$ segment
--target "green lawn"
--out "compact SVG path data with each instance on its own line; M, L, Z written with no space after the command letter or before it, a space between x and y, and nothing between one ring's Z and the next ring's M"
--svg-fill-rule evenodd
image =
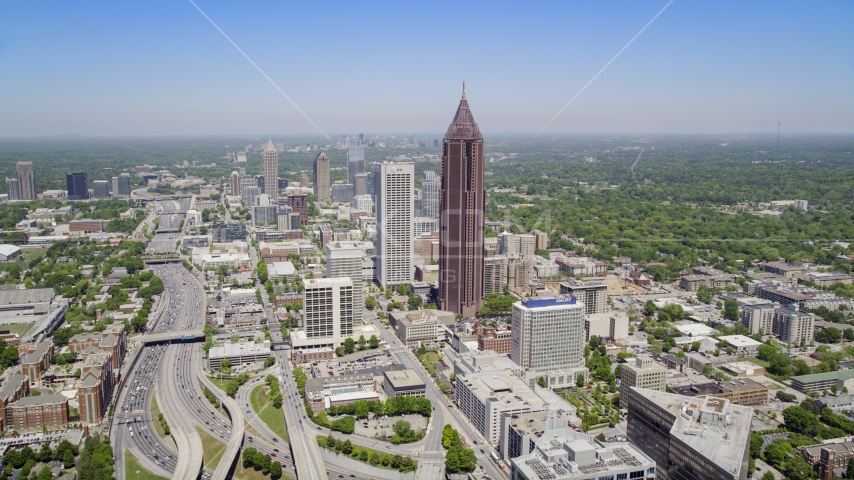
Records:
M151 398L151 412L155 429L160 437L166 439L167 437L163 428L158 420L159 415L161 413L157 404L155 396Z
M164 477L158 476L153 474L141 467L136 457L128 450L124 450L125 466L125 478L128 480L168 480Z
M284 418L283 410L274 408L272 402L266 401L262 404L261 398L262 392L267 385L263 384L253 388L250 396L253 409L262 421L277 435L283 440L287 442L287 429Z
M766 361L753 357L748 357L743 359L743 361L746 361L760 366L764 368L768 368L770 365L770 363Z
M223 454L226 449L226 445L199 427L195 426L202 440L205 463L205 467L211 470L215 470L222 457Z
M12 324L4 325L0 326L0 329L4 330L8 330L12 333L18 334L21 337L23 337L35 323L22 323L20 324Z

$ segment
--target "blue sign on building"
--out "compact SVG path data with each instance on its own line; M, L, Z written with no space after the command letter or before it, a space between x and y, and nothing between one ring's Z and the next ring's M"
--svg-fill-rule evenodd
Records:
M522 300L523 307L531 308L540 308L568 304L575 305L577 300L575 296L562 296L564 297L548 298L541 298Z

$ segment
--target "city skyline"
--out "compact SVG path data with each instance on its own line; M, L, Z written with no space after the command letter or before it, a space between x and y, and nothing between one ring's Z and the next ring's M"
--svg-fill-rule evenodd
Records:
M483 9L473 4L453 7L475 20L469 24L471 48L484 53L474 61L453 58L448 66L467 73L450 76L433 65L453 45L455 34L441 19L442 6L389 5L370 9L347 5L313 6L256 5L237 9L204 1L197 5L307 116L302 116L190 3L73 7L60 5L46 11L28 3L14 5L0 21L0 99L5 107L0 116L0 136L78 134L90 136L153 135L217 135L268 132L320 134L307 117L325 134L348 131L404 132L441 131L446 103L463 79L469 83L470 99L478 108L484 133L537 133L625 46L625 50L544 133L753 133L774 131L779 120L784 133L854 133L854 98L849 94L854 77L854 59L846 48L854 39L845 22L854 9L848 2L826 2L805 8L762 2L733 6L673 2L630 46L626 44L667 4L657 3L602 5L546 3L531 7L509 4ZM319 39L311 35L312 21L272 36L282 18L320 18L332 33L356 23L365 34L356 39L335 34ZM422 28L432 33L424 37L407 34ZM343 45L353 53L339 54ZM52 82L59 73L64 82Z

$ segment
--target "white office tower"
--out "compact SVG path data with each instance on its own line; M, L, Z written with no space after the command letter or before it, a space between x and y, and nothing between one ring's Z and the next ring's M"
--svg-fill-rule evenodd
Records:
M439 218L439 202L441 183L441 178L433 171L425 171L422 183L422 209L421 216L433 218Z
M275 146L270 139L264 149L262 160L262 173L264 177L264 192L272 198L278 198L278 154Z
M278 225L278 206L271 203L270 198L267 194L259 194L255 201L255 204L252 208L252 218L253 226L257 227L264 225Z
M349 277L338 278L306 279L304 283L304 314L305 336L311 347L330 347L335 348L343 343L344 339L353 334L354 314L357 309L361 312L362 305L354 305L354 285Z
M347 183L355 186L355 176L358 174L364 173L365 163L365 155L363 146L352 146L348 148L347 157L347 165L348 179Z
M373 198L369 195L356 195L353 200L353 204L352 206L354 211L363 212L369 213L369 214L373 212Z
M351 242L329 242L326 247L326 257L327 261L326 274L326 278L339 278L346 277L351 279L354 287L353 296L354 311L353 312L353 322L358 325L362 323L362 306L364 305L362 287L362 260L366 255L364 246Z
M412 163L383 163L375 165L374 170L376 205L376 223L377 277L380 284L384 287L410 282L412 278L412 264L413 242L412 232L413 202L412 195L414 176L414 167Z
M521 367L539 372L547 372L557 370L564 372L561 383L567 385L574 382L576 374L585 373L583 352L585 343L584 324L584 305L577 301L575 297L558 297L556 298L534 298L520 301L513 304L512 315L511 359Z

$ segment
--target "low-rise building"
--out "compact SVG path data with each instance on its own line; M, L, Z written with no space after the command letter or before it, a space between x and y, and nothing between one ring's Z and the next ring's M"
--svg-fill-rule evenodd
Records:
M478 346L478 350L483 351L490 350L500 354L510 354L511 348L512 332L508 329L497 329L494 327L483 327L482 332L477 335Z
M738 354L751 356L752 355L756 355L758 347L763 343L743 335L729 335L727 336L722 336L718 337L718 341L724 341L733 347L734 347Z
M801 447L798 451L804 459L813 466L819 480L830 480L843 477L847 469L849 461L854 455L854 442L825 443L813 446Z
M220 368L222 361L229 360L232 366L254 363L263 363L271 354L270 341L265 341L262 343L244 342L230 343L212 347L209 351L209 367L211 370Z
M742 377L759 376L764 375L765 369L759 365L749 362L734 362L725 364L719 366L719 368L729 375L737 377Z
M398 338L407 346L427 345L437 343L441 335L444 331L444 325L437 316L431 315L423 311L412 311L400 316L396 316L396 324L395 331Z
M387 397L407 396L420 397L424 397L426 393L426 385L414 370L408 369L403 370L387 371L383 372L384 378L383 388Z
M310 408L315 413L328 410L330 407L347 405L359 400L374 401L379 400L376 381L372 374L358 374L356 375L343 375L331 377L324 377L310 378L306 381L305 396Z
M574 431L565 427L566 420L551 418L546 425L543 435L536 443L530 454L510 459L511 478L515 480L584 480L596 478L601 479L656 479L656 461L630 442L599 442L594 436Z
M741 378L729 381L709 382L680 386L669 386L674 393L691 397L706 397L711 396L727 399L733 403L738 405L753 406L764 405L768 403L769 393L768 387L760 383L748 378Z
M6 419L6 432L15 431L21 433L40 431L45 428L49 431L63 429L68 423L68 399L62 394L52 394L21 398L5 408Z
M629 399L629 392L632 387L636 387L658 391L665 391L666 385L665 381L667 369L654 361L650 356L639 356L635 358L635 364L625 363L621 369L620 396L619 401L621 409L627 407Z
M301 350L291 350L291 361L295 364L302 364L334 359L334 350L330 347L320 347L316 348L312 348Z
M838 394L821 397L815 400L819 411L826 407L838 413L845 413L854 410L854 395L841 393Z
M807 391L816 392L822 392L825 390L831 390L834 385L839 390L845 388L849 391L854 391L854 370L839 370L836 371L792 377L791 387L799 391L806 393Z
M499 441L501 420L502 415L511 415L546 410L545 402L519 377L508 372L483 372L456 376L456 402L459 408L489 442L495 444Z

